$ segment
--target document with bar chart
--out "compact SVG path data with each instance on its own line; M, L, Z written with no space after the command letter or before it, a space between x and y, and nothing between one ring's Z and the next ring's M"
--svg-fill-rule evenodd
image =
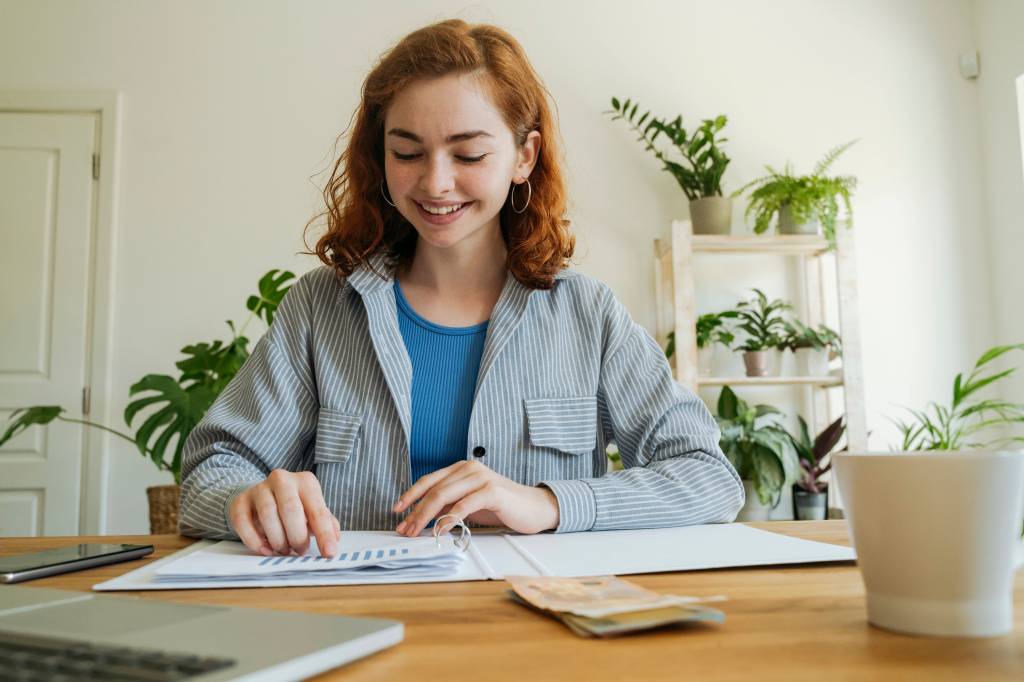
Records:
M342 531L338 556L329 559L320 557L314 541L305 555L265 557L251 552L241 542L204 540L119 577L94 586L98 591L180 589L464 581L502 579L508 575L581 577L753 566L849 561L855 558L852 548L799 539L738 524L717 524L689 527L531 535L475 530L465 551L455 546L451 535L443 535L438 543L431 535L408 539L390 531Z

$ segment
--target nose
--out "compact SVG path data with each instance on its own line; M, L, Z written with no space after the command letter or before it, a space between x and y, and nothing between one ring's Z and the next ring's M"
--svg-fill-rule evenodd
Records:
M455 181L455 174L453 164L443 155L437 155L428 162L420 179L420 189L428 196L432 198L440 198L454 189Z

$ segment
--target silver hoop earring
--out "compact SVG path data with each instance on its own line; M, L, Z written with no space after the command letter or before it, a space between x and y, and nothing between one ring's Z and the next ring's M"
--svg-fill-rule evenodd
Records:
M513 212L520 214L526 211L532 197L532 187L528 178L524 181L528 189L528 195L526 203L523 205L522 209L516 209L514 205L514 193L517 185L513 184L510 195L510 202Z
M382 180L380 186L380 192L386 203L393 207L397 207L388 197L384 188L384 180Z

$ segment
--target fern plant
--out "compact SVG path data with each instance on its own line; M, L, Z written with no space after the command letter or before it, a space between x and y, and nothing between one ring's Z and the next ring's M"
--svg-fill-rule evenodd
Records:
M1012 434L1012 428L1024 425L1024 405L997 398L968 400L978 391L1012 375L1017 368L991 373L987 366L995 359L1014 350L1024 350L1024 343L992 347L978 359L966 380L961 372L954 378L951 403L945 406L930 401L923 410L908 410L913 418L908 422L892 420L902 433L901 451L945 451L972 448L993 448L1024 442L1023 435L1006 435L993 438L982 438L984 432L1002 427Z
M113 434L134 444L143 456L150 458L160 470L171 472L176 483L180 484L182 450L189 434L249 356L249 339L243 335L250 321L259 316L269 328L279 304L290 287L289 281L296 277L292 272L272 270L261 278L258 285L259 293L248 298L246 305L251 314L237 333L233 322L227 321L232 337L227 343L218 340L185 346L181 351L186 357L175 364L181 373L177 379L169 375L148 374L129 388L129 395L144 394L127 405L124 414L125 423L130 429L136 416L146 408L153 408L133 436L91 421L63 416L66 411L62 406L36 406L17 409L10 415L8 427L0 438L0 446L32 425L46 425L55 420L97 428ZM175 439L173 450L168 450Z
M652 116L649 110L638 117L639 103L627 98L623 103L617 97L611 97L612 110L604 113L612 114L612 120L623 120L639 135L638 139L663 165L663 169L672 174L690 201L705 197L722 196L721 181L730 160L721 148L728 139L718 135L727 123L727 116L721 115L713 119L705 119L699 127L690 134L685 128L681 114L671 121ZM661 134L679 153L686 164L675 162L654 144Z
M838 176L830 177L825 174L832 165L857 140L853 140L830 150L815 166L810 175L796 176L789 162L781 172L770 166L765 167L769 174L753 180L734 192L732 196L736 197L748 190L752 190L745 215L748 219L753 213L755 234L762 234L770 228L772 220L783 208L788 208L795 222L799 225L818 218L827 241L834 247L836 237L835 228L841 199L848 216L847 227L852 227L852 193L858 182L854 176Z

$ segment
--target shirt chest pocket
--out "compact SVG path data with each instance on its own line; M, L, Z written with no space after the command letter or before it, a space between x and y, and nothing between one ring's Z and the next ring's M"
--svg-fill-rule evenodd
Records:
M315 444L314 461L318 463L342 463L348 461L357 448L362 420L361 416L321 407L319 411Z
M596 446L597 436L597 397L572 397L570 398L541 398L524 400L530 444L536 447L545 447L576 455L593 452Z

